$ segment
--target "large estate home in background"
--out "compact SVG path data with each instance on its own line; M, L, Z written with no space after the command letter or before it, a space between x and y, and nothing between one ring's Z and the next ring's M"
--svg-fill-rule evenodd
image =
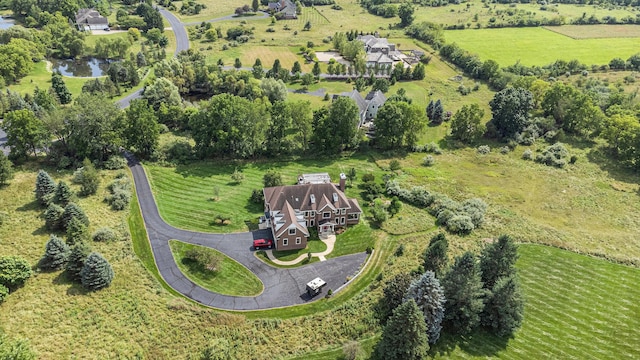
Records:
M395 44L391 43L385 38L381 38L374 35L359 35L356 39L363 42L366 55L366 63L367 67L372 67L378 65L379 67L392 65L396 62L401 61L404 56L401 52L397 50Z
M371 91L363 98L358 91L355 89L350 92L346 92L333 96L333 100L340 96L350 97L356 104L359 110L359 115L360 119L358 124L358 128L362 127L366 123L370 122L375 118L380 107L383 106L387 99L385 95L380 90Z
M102 30L108 27L108 19L100 14L96 9L85 8L83 9L79 9L75 17L78 30L90 31L91 30Z
M297 19L297 8L294 2L290 0L281 0L277 1L268 3L268 8L270 12L275 13L276 18L283 19Z
M269 187L263 189L264 197L265 220L264 227L271 227L276 250L288 250L305 248L312 228L317 230L320 236L332 234L337 230L359 222L362 211L356 199L350 199L345 196L346 176L341 173L339 184L333 184L327 172L317 174L304 174L299 176L297 185Z

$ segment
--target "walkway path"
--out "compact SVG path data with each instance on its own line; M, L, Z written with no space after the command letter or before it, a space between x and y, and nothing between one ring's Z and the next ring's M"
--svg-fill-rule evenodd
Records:
M321 262L327 260L325 256L332 252L335 244L336 239L336 235L328 235L326 239L321 239L321 241L327 245L327 249L321 252L311 253L312 257L318 257ZM265 251L270 261L274 263L279 265L288 266L295 265L303 261L308 258L308 254L302 254L297 258L293 260L287 261L283 261L278 259L274 256L272 252L273 250L270 249Z
M346 282L347 277L352 277L361 267L367 256L364 252L330 259L297 268L289 269L275 268L258 259L252 250L253 239L263 238L270 235L270 230L228 234L217 234L197 232L178 229L169 225L161 218L143 167L134 157L127 156L133 177L140 206L155 262L162 277L168 285L180 293L204 305L230 310L255 310L303 304L320 298L308 298L305 287L307 282L319 276L328 284L327 288L336 291ZM245 297L222 295L205 289L192 282L178 269L168 244L171 238L192 244L205 246L216 249L242 264L255 274L264 283L264 291L256 297Z

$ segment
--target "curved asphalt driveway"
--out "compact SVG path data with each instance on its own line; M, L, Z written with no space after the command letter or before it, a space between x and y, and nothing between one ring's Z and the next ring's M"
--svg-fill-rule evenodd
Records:
M7 135L1 128L0 130L0 151L1 151L6 155L10 154L9 153L9 148L5 146L5 144L7 141Z
M257 310L301 304L321 298L321 296L311 299L306 295L305 284L318 276L327 282L325 293L330 289L336 290L346 282L347 277L354 276L366 259L366 252L339 257L293 269L283 269L270 266L255 257L252 247L253 239L269 236L270 232L263 230L252 232L225 234L218 234L195 232L175 228L169 225L161 218L142 165L129 155L129 166L132 172L139 202L155 261L161 275L168 285L180 293L204 305L227 310ZM173 258L169 245L171 238L193 244L206 246L222 252L242 264L255 274L264 283L264 291L256 297L243 297L222 295L205 289L193 283L178 268Z

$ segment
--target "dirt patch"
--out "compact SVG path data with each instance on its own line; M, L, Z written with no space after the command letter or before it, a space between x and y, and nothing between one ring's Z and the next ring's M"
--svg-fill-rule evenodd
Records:
M319 62L323 62L327 63L332 59L334 59L339 63L347 65L350 65L350 62L342 57L338 52L332 52L328 51L330 52L317 52L315 53L317 58Z

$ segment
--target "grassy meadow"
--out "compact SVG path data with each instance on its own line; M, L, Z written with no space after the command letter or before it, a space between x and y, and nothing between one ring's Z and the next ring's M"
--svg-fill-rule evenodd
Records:
M493 59L503 66L513 65L517 62L529 66L550 64L559 59L567 61L575 59L587 65L599 65L608 64L611 59L618 57L625 59L638 52L638 38L594 38L577 40L543 28L509 28L505 29L455 30L444 31L447 43L457 43L462 48L472 53L478 54L482 60ZM487 44L502 44L499 46L487 46ZM608 25L600 25L604 28Z
M179 268L190 280L208 290L226 295L237 296L258 296L263 290L263 285L259 279L250 271L244 266L215 249L205 248L205 251L212 253L219 260L215 271L211 271L203 268L199 263L187 257L187 252L199 246L186 243L176 240L171 240L169 244L175 261Z

